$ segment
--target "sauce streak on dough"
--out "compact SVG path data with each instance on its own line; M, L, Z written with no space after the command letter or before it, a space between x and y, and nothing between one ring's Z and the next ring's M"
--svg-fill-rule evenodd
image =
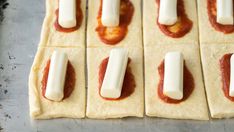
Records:
M157 24L162 32L166 35L173 38L180 38L182 37L191 31L193 24L193 22L188 18L186 13L185 10L184 5L184 1L182 0L178 0L177 3L177 9L178 21L173 25L164 25L159 23L158 20L158 16L157 18ZM160 4L160 0L156 0L157 5L159 6ZM160 6L158 9L158 14L159 16L159 10Z
M71 28L63 28L63 27L59 25L58 18L59 9L58 8L55 12L56 16L56 21L54 22L54 26L57 31L62 32L68 33L71 32L78 30L81 25L83 18L83 14L81 8L81 0L76 0L76 26Z
M102 97L100 93L101 92L101 88L104 78L106 70L108 63L109 57L108 57L104 59L99 66L99 86L98 88L100 97L104 98L102 99L111 100L120 100L128 97L134 92L136 85L135 81L134 76L132 73L131 68L130 69L129 64L131 61L132 60L128 59L128 64L125 74L123 85L121 93L121 96L119 98L115 99Z
M227 98L231 101L234 101L234 97L229 96L229 92L230 80L230 59L232 55L230 52L229 54L225 54L220 60L220 67L222 79L222 89L226 98Z
M223 32L225 34L229 34L234 32L234 26L232 25L224 25L217 23L216 19L217 17L216 1L217 0L207 0L207 9L209 20L211 24L214 29L220 32Z
M64 91L64 95L63 100L69 97L74 89L76 80L75 70L74 68L70 62L71 61L68 61L66 75L65 80ZM42 88L42 93L43 97L47 99L45 96L47 82L49 73L50 65L50 60L48 60L45 68L44 68L42 81L41 82L42 86L41 90Z
M183 78L184 76L183 85L183 98L180 100L176 100L169 97L163 94L163 89L164 73L164 59L159 66L158 68L158 72L160 76L160 79L158 85L157 92L160 99L167 103L177 104L181 102L186 100L191 95L193 91L195 86L193 77L192 75L186 66L185 64L184 67L184 74Z
M102 14L102 0L100 0L100 5L97 18L98 24L97 28L96 26L96 30L98 33L99 37L101 40L103 42L109 45L114 45L118 43L124 39L128 31L128 26L131 22L134 11L134 7L130 0L121 0L120 9L120 19L119 26L115 27L107 27L103 25L102 24L101 20Z

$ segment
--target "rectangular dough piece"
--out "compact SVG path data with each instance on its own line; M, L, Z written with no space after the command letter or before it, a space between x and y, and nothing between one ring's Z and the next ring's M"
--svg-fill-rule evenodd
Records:
M30 116L35 119L45 119L65 117L72 118L81 118L85 117L85 102L86 100L85 93L85 49L83 48L39 48L32 66L31 71L29 77L29 96L30 112ZM56 102L50 101L46 99L42 96L41 89L42 85L41 84L41 80L43 75L43 71L45 67L47 62L51 55L54 50L62 51L66 53L67 53L69 60L75 69L76 76L76 80L75 87L72 93L69 98L66 99L61 102Z
M209 119L206 99L202 76L201 66L199 52L199 46L196 44L193 45L189 44L184 44L170 45L160 44L162 45L157 45L153 47L146 47L145 50L145 99L146 115L166 118L183 119L205 120ZM157 93L157 89L159 81L158 67L164 58L166 53L173 51L179 51L183 54L186 65L192 74L193 75L195 87L194 90L188 99L178 104L172 104L166 103L159 98Z
M78 30L77 30L73 32L66 33L62 32L56 30L54 26L54 22L56 21L56 16L55 12L58 8L58 1L60 0L46 0L46 14L42 27L41 36L40 40L39 47L47 47L45 46L52 47L56 46L59 47L85 47L85 35L86 17L86 0L81 0L81 9L83 14L83 18L82 23Z
M86 116L90 118L104 119L109 118L120 118L130 116L143 117L144 107L144 100L143 95L144 97L143 84L143 50L140 48L127 48L129 52L129 57L131 58L130 67L135 79L136 85L134 93L128 97L124 99L115 101L106 100L104 99L99 95L98 88L99 85L98 80L99 65L101 64L102 60L109 56L109 55L111 48L88 48L87 50L87 54L88 76L88 88L87 107Z
M130 0L132 3L134 7L134 13L130 24L128 27L128 31L124 39L114 46L119 47L138 47L142 48L142 32L141 13L141 0ZM100 0L90 0L89 3L89 8L87 30L87 47L113 47L113 46L103 43L100 39L97 32L95 30L98 24L97 23L97 18L100 4Z
M196 0L182 0L184 1L185 9L187 15L189 19L193 22L193 26L190 32L181 38L172 38L165 35L159 28L157 24L157 19L158 5L156 4L156 0L144 0L143 7L143 25L144 45L147 46L152 46L163 43L164 44L177 44L190 43L197 44L198 42L198 28L197 15L196 4Z
M215 30L212 26L209 20L208 14L207 11L207 0L198 0L198 9L199 23L199 27L200 35L199 33L200 39L201 44L210 44L217 43L217 44L221 43L229 44L234 42L234 33L229 34L225 34L221 32Z
M234 102L231 101L225 97L222 88L222 81L219 61L223 56L225 54L230 53L234 53L234 45L220 44L212 44L208 45L201 45L201 50L202 62L204 77L208 102L211 115L212 118L227 118L234 117Z

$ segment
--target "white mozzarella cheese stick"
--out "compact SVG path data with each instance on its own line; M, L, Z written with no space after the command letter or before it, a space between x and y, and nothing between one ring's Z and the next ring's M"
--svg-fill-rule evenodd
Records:
M46 97L47 98L54 101L60 101L63 99L64 95L64 88L66 72L67 68L68 58L65 52L54 51L51 57L51 60L50 65L48 78L45 95Z
M234 53L231 57L230 62L230 81L229 92L229 96L234 97Z
M170 52L165 55L164 75L164 82L163 91L164 95L165 95L173 99L179 100L183 98L183 62L184 64L183 55L179 52Z
M76 26L76 0L59 0L59 15L58 19L59 25L63 27L64 28L71 28Z
M233 25L233 0L217 0L216 4L217 10L217 23L225 25Z
M177 17L177 0L160 0L160 4L159 15L158 21L160 24L167 25L172 25L176 23L178 18Z
M128 51L125 49L121 48L117 48L111 50L107 67L106 71L102 85L101 90L101 96L108 98L117 98L121 96L122 87L124 79L125 73L127 67L128 59Z
M101 20L103 25L109 27L114 27L119 25L120 9L120 0L103 0L102 7L102 15Z

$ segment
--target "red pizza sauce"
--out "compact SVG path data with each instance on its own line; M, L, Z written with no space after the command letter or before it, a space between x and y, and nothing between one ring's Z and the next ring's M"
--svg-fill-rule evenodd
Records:
M223 32L225 34L229 34L234 32L234 26L232 25L224 25L217 23L216 19L217 17L216 2L216 0L207 0L207 10L209 18L209 20L214 29L218 31Z
M55 12L56 16L56 20L54 24L55 29L58 31L67 33L75 31L80 28L83 18L83 14L81 8L81 0L76 0L76 26L71 28L63 28L63 27L59 25L58 19L59 15L58 16L59 10L58 8Z
M166 35L173 38L180 38L187 34L188 33L189 33L192 28L193 24L191 20L187 17L187 15L185 11L184 5L184 1L182 0L178 0L177 3L177 9L178 21L173 25L164 25L159 23L158 20L158 16L157 19L157 24L162 32ZM159 17L160 0L156 0L156 4L157 3L159 8L158 9L158 15Z
M229 96L229 92L230 80L230 59L232 55L230 52L229 54L225 54L220 60L220 66L222 81L222 87L225 97L232 101L234 101L234 97Z
M74 89L76 80L75 71L75 70L71 63L69 62L68 61L66 75L65 80L64 91L64 95L63 100L69 97ZM48 60L43 72L43 77L41 82L42 86L42 94L44 98L46 98L45 95L47 82L49 73L50 65L50 60Z
M96 28L96 30L98 33L99 37L101 40L103 42L109 45L114 45L118 43L125 38L126 35L128 31L128 26L131 22L134 11L134 7L130 0L121 0L120 9L120 17L119 26L115 27L107 27L103 25L102 24L101 20L102 14L102 0L99 1L101 1L100 4L98 15L97 17L98 25Z
M105 74L108 63L109 57L108 57L104 59L99 66L99 94L103 99L110 100L120 100L128 97L134 92L136 85L136 83L130 67L129 68L129 64L131 61L132 60L128 59L128 64L125 74L122 90L121 95L120 97L115 99L102 97L100 93L102 84L104 79Z
M191 94L193 91L195 86L194 81L194 79L192 75L186 66L187 65L184 65L184 69L183 84L183 98L180 100L173 99L163 94L163 90L164 74L164 59L159 66L158 68L158 72L160 76L160 79L158 85L157 92L160 99L167 103L170 103L177 104L181 102L186 100Z

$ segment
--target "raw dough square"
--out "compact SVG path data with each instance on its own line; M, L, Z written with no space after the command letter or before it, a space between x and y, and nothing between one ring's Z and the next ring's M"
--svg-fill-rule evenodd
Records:
M165 35L159 28L157 24L157 13L158 7L156 3L156 0L144 0L143 7L143 29L144 41L144 45L147 46L153 46L159 44L177 44L190 43L197 44L198 42L198 28L197 15L196 4L196 0L184 0L185 10L188 17L193 23L193 26L190 32L181 38L172 38Z
M229 34L225 34L221 32L217 31L211 26L208 15L207 10L207 0L198 0L198 8L199 24L200 36L200 40L201 44L212 44L214 43L219 44L224 44L234 43L234 33Z
M221 74L219 61L223 56L225 54L230 53L234 53L234 45L220 44L212 44L208 45L201 45L201 52L203 69L207 96L209 107L211 114L212 118L227 118L234 117L234 102L231 101L225 97L222 88Z
M153 47L146 47L145 50L145 99L146 115L166 118L183 119L205 120L209 119L206 99L202 76L201 66L199 52L199 46L196 44L185 44L169 45L161 44ZM166 103L159 98L157 93L157 89L159 81L158 67L164 58L166 53L171 51L179 51L183 54L185 61L186 65L192 74L193 75L195 87L193 92L188 99L178 104L172 104Z
M134 7L134 12L131 23L130 24L128 27L128 31L127 34L124 39L114 46L127 47L142 47L142 33L141 14L141 0L130 0L132 3ZM95 30L97 26L97 17L100 4L100 0L90 0L89 3L88 19L87 30L87 47L114 47L106 44L101 41L96 31Z
M104 58L108 57L110 52L111 48L88 48L87 50L87 54L88 76L88 90L87 107L86 116L90 118L106 119L107 118L120 118L130 116L143 117L144 107L144 103L143 76L143 58L142 56L143 52L141 48L128 48L129 52L129 56L131 59L130 66L135 79L136 85L134 93L128 97L124 99L116 101L114 101L106 100L99 96L98 87L99 83L98 82L98 78L99 66Z
M32 66L31 71L29 77L29 95L30 113L31 117L35 119L43 119L58 118L62 117L75 118L83 118L85 115L85 71L85 50L82 48L39 48ZM71 63L75 69L76 75L76 81L74 90L70 96L70 97L66 99L61 102L56 102L50 101L46 99L42 96L41 89L41 80L43 75L43 71L47 62L51 55L54 50L62 51L66 52Z
M86 0L81 0L81 7L83 15L83 18L82 23L79 29L73 32L66 33L57 31L54 26L54 23L56 19L56 16L55 11L57 10L58 6L58 0L46 0L46 15L42 26L41 37L39 45L39 47L46 47L44 46L53 47L55 46L60 47L85 47L85 35L86 17Z

